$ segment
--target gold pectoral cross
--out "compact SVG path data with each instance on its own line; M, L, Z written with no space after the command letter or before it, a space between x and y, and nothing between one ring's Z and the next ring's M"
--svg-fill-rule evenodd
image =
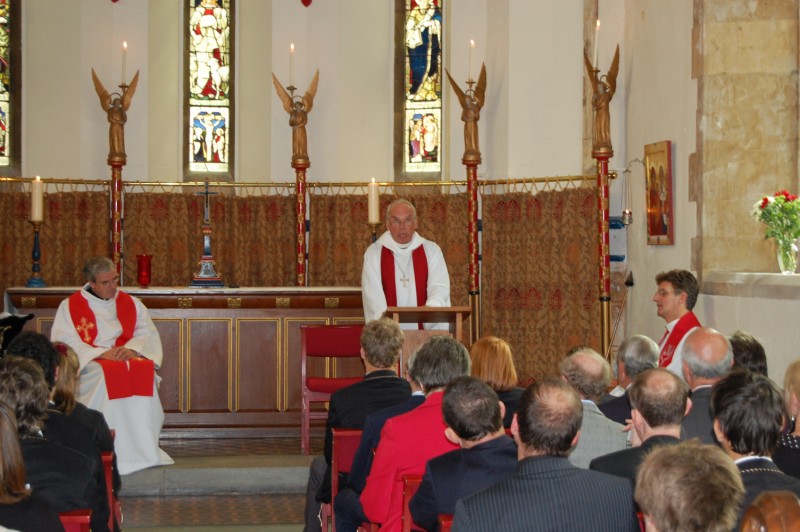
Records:
M402 283L404 288L407 287L409 280L406 275L404 271L403 273L403 275L400 279L401 284Z

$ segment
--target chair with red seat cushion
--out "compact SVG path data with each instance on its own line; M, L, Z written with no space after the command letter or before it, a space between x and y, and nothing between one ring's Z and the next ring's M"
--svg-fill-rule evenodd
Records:
M362 429L333 428L332 458L331 465L331 501L335 500L339 490L339 473L347 473L351 470L354 458L360 442L362 434ZM323 530L328 530L328 521L330 518L331 524L330 529L335 532L335 520L333 514L332 503L322 504L322 516Z
M424 530L414 525L409 506L410 501L416 493L424 477L420 475L404 474L403 477L403 503L402 526L403 532L421 531Z
M341 378L321 376L308 376L308 357L334 358L349 357L360 357L360 337L364 325L301 325L301 372L302 394L301 417L301 453L308 455L310 446L310 420L315 419L327 419L327 411L311 411L311 402L328 402L331 394L340 389L362 380L363 376Z

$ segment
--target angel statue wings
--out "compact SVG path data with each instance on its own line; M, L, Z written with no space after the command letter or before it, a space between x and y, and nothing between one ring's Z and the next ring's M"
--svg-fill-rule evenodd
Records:
M100 100L101 107L107 114L109 124L109 150L108 159L125 162L126 156L124 142L124 128L127 118L126 112L130 106L132 99L137 87L139 76L139 71L137 71L130 84L121 86L123 94L115 93L108 93L92 68L92 77L95 89Z
M619 69L619 46L617 46L609 71L603 76L599 76L599 70L594 67L584 50L585 65L593 88L592 104L594 111L593 150L598 151L602 149L612 149L610 134L610 118L609 105L616 90L616 80Z
M302 97L293 98L281 84L273 73L272 77L276 92L283 104L283 108L290 115L289 124L292 128L292 148L293 152L292 159L292 163L309 163L307 143L307 136L305 127L308 120L308 115L313 107L313 101L317 90L319 75L319 71L317 70L308 89Z
M480 118L480 111L484 104L487 79L485 65L483 63L476 86L473 91L470 87L466 92L460 88L446 69L445 71L452 87L462 107L462 114L461 118L464 123L464 127L465 149L463 159L476 159L480 160L481 155L479 147L478 122Z

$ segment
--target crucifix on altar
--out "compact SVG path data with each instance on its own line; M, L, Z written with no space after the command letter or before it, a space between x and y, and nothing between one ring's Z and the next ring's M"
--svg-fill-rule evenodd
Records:
M211 250L211 239L212 227L210 221L210 213L209 204L211 195L216 195L218 192L209 192L209 180L205 180L204 192L195 193L204 197L204 220L202 225L203 241L203 252L199 263L200 267L200 271L194 274L189 286L196 287L224 287L221 277L215 270L215 262Z

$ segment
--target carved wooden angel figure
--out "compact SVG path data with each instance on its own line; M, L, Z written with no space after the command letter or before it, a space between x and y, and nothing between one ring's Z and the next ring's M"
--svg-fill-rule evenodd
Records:
M109 125L109 160L126 161L126 156L124 142L124 128L127 118L126 114L137 87L139 76L138 70L128 86L122 86L122 94L108 92L101 83L94 70L92 68L92 77L95 89L100 100L101 107L107 114Z
M274 85L277 93L283 104L284 109L290 115L289 125L293 128L292 135L292 148L293 152L292 159L292 163L306 163L309 161L307 144L307 135L305 127L308 120L308 113L313 109L313 101L317 90L319 75L319 71L317 70L308 89L302 97L293 98L284 88L273 73L272 76Z
M463 159L480 159L481 155L479 146L478 123L480 116L480 111L484 104L487 79L485 64L482 64L481 71L474 91L471 87L464 91L459 87L447 70L445 70L451 85L462 107L462 114L461 118L464 123L464 130L465 148Z
M594 67L584 50L584 58L586 67L593 89L592 103L594 111L593 150L612 149L610 134L610 117L609 106L616 90L616 80L619 69L619 46L617 46L611 65L607 74L603 76L599 76L599 70Z

